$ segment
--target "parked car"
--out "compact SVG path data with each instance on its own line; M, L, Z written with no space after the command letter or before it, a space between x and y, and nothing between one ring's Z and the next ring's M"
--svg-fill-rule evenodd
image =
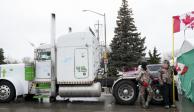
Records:
M149 64L151 65L147 65L148 72L150 73L152 79L151 86L153 90L153 97L151 101L152 104L162 104L163 100L163 98L161 92L161 87L159 81L160 71L159 73L160 68L161 70L162 64Z

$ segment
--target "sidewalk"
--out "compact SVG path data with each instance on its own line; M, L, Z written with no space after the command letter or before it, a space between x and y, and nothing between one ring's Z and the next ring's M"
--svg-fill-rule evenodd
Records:
M193 103L183 96L179 96L179 102L176 102L178 112L194 112L194 103Z

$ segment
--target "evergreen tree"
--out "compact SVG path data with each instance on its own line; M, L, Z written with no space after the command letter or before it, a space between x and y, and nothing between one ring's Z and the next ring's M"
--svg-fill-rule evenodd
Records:
M133 15L132 10L131 8L128 8L128 4L127 0L122 0L122 4L119 11L118 10L118 14L116 22L117 26L115 29L115 34L113 39L110 45L112 51L110 54L109 69L109 73L112 74L116 74L115 70L123 70L121 69L128 67L126 68L137 66L138 62L145 56L145 53L144 52L146 48L144 45L145 41L145 37L143 38L140 37L140 33L138 33L137 29L134 22L134 18L131 16Z
M5 64L4 59L5 59L4 54L4 52L2 48L0 48L0 64Z
M148 52L150 59L147 61L151 64L159 64L161 59L160 55L157 50L155 46L152 54L150 50L149 49L149 54Z

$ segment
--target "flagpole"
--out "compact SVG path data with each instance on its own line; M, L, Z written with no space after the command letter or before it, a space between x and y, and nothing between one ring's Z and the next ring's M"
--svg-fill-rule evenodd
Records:
M172 58L173 68L174 66L174 19L172 19L173 24L172 25ZM173 88L173 103L175 106L175 89L174 76L174 67L173 70L173 79L172 77L173 81L172 83L174 84L172 84Z

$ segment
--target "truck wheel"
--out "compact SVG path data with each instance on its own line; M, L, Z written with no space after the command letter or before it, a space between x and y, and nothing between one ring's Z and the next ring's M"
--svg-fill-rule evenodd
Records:
M130 104L130 105L134 104L137 99L138 93L137 87L134 82L133 82L129 80L123 80L119 82L114 86L113 91L113 96L115 97L116 101L116 103L121 104L125 104L123 105Z
M2 103L6 103L12 101L15 97L16 96L15 93L15 88L12 83L11 83L7 81L0 81L0 102Z

